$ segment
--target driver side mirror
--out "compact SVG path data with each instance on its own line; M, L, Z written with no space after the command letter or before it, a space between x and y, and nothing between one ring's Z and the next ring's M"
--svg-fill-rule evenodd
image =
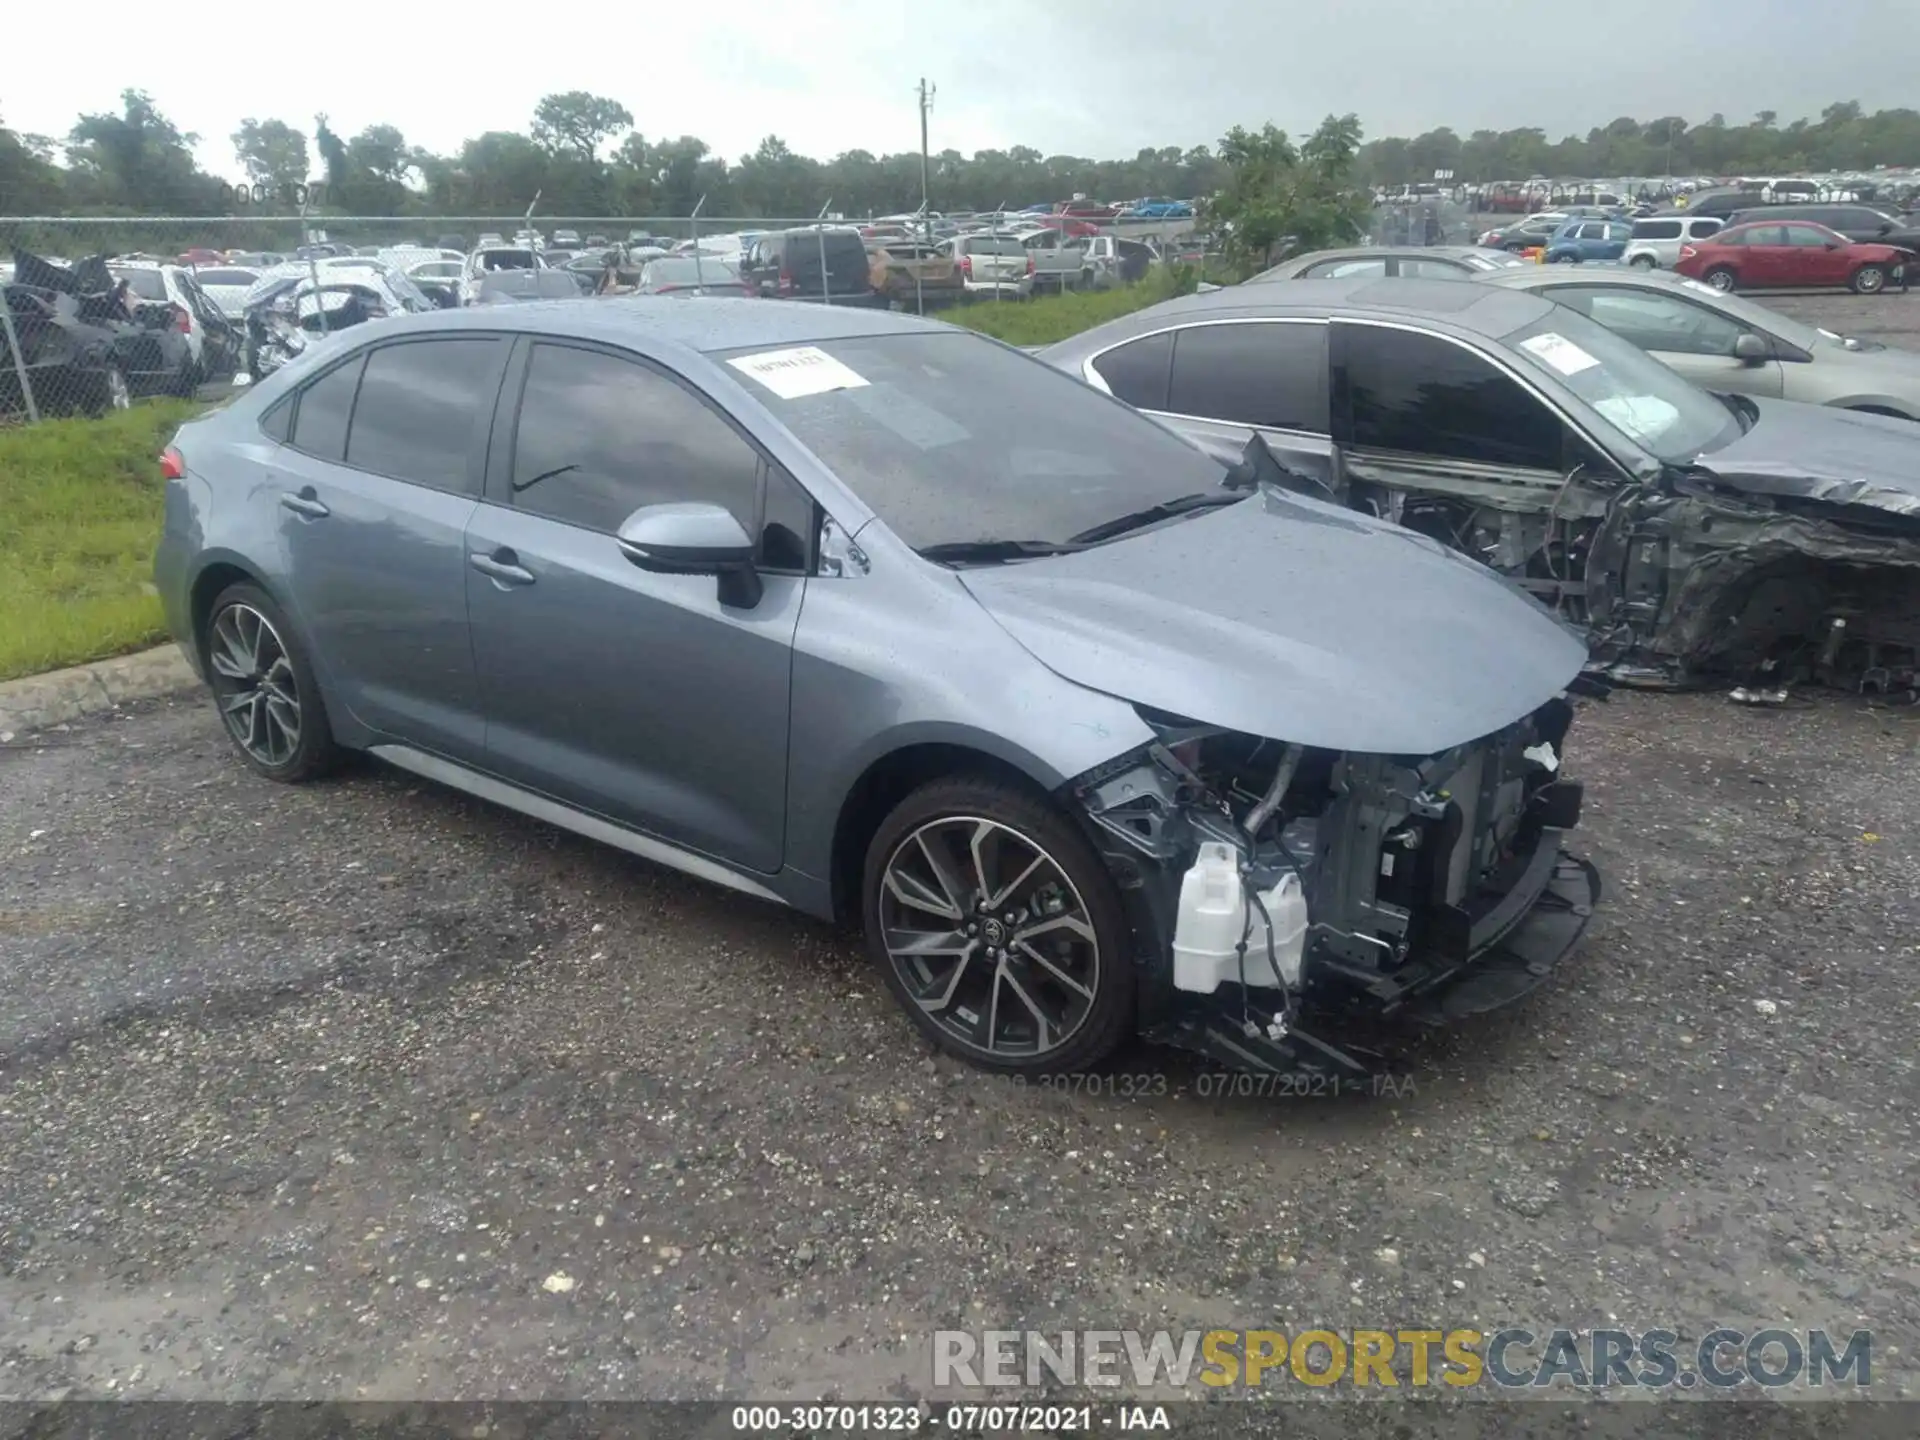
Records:
M1761 336L1751 332L1743 332L1736 339L1733 346L1733 357L1748 365L1758 365L1771 358L1771 348Z
M750 609L758 604L764 589L755 564L756 546L734 516L723 507L698 501L648 505L633 512L620 526L615 537L623 555L638 568L656 574L718 576L720 603L733 608Z

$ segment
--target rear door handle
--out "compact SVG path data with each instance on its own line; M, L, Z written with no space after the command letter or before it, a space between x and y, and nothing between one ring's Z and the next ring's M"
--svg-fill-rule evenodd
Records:
M312 487L306 487L299 492L283 494L280 498L280 505L290 511L309 519L326 518L330 513L329 507L318 499Z
M501 588L534 584L536 578L533 572L518 564L516 555L512 550L503 548L490 553L470 553L470 563L474 569L490 577Z

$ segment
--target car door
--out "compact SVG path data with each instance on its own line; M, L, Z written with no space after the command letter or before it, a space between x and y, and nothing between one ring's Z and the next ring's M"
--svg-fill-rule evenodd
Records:
M1550 509L1573 466L1585 464L1591 474L1605 474L1605 462L1572 430L1563 414L1477 349L1450 337L1402 327L1339 318L1332 324L1331 436L1340 449L1346 485L1375 484L1395 490L1454 497L1472 505L1516 513Z
M1777 398L1782 396L1784 380L1781 362L1775 357L1754 364L1736 357L1733 346L1748 327L1704 303L1661 290L1629 285L1565 285L1544 287L1540 294L1585 314L1703 388ZM1762 335L1771 348L1774 337Z
M486 496L466 531L467 590L485 703L487 767L505 779L738 867L770 874L783 858L791 643L804 595L815 527L811 499L707 399L668 370L627 352L538 337L520 345L496 430ZM624 556L614 533L634 509L667 502L704 502L726 506L760 542L764 593L751 609L723 605L715 577L642 572Z
M1844 286L1850 278L1853 264L1845 239L1819 225L1801 223L1784 226L1791 256L1790 273L1796 277L1791 283L1820 286Z
M1786 228L1783 224L1748 225L1741 234L1742 252L1739 278L1742 285L1772 287L1807 283L1795 278L1797 257L1787 238Z
M380 344L321 371L295 393L286 441L271 452L259 477L261 499L275 506L289 590L285 600L325 666L331 683L328 699L380 734L474 763L483 754L484 728L467 616L465 530L481 489L488 431L509 347L500 337L464 333Z

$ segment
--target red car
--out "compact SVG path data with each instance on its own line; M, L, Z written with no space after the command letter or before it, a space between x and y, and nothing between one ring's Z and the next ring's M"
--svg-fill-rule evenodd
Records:
M1056 204L1054 212L1056 216L1072 217L1084 220L1112 220L1117 213L1115 207L1091 201L1077 200Z
M1729 226L1709 238L1682 245L1673 269L1724 292L1744 288L1797 287L1846 287L1863 294L1881 293L1890 283L1904 287L1907 251L1886 244L1854 243L1827 227L1806 221L1755 222Z

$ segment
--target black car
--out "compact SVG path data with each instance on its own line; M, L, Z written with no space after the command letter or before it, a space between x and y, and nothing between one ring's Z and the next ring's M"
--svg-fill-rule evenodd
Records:
M1896 246L1920 254L1920 228L1868 205L1855 203L1796 203L1755 206L1734 211L1728 223L1744 223L1760 221L1807 221L1822 225L1857 243L1876 243Z
M192 362L187 337L175 328L176 313L172 305L142 303L119 285L99 256L66 267L23 251L14 251L15 280L5 287L6 302L36 410L44 414L91 413L125 406L132 395L191 392ZM15 360L0 334L0 411L17 414L27 409Z
M889 302L885 292L875 290L871 277L871 263L864 239L856 228L822 226L771 232L754 239L739 266L743 280L757 293L776 298L806 300L835 304L886 308Z

